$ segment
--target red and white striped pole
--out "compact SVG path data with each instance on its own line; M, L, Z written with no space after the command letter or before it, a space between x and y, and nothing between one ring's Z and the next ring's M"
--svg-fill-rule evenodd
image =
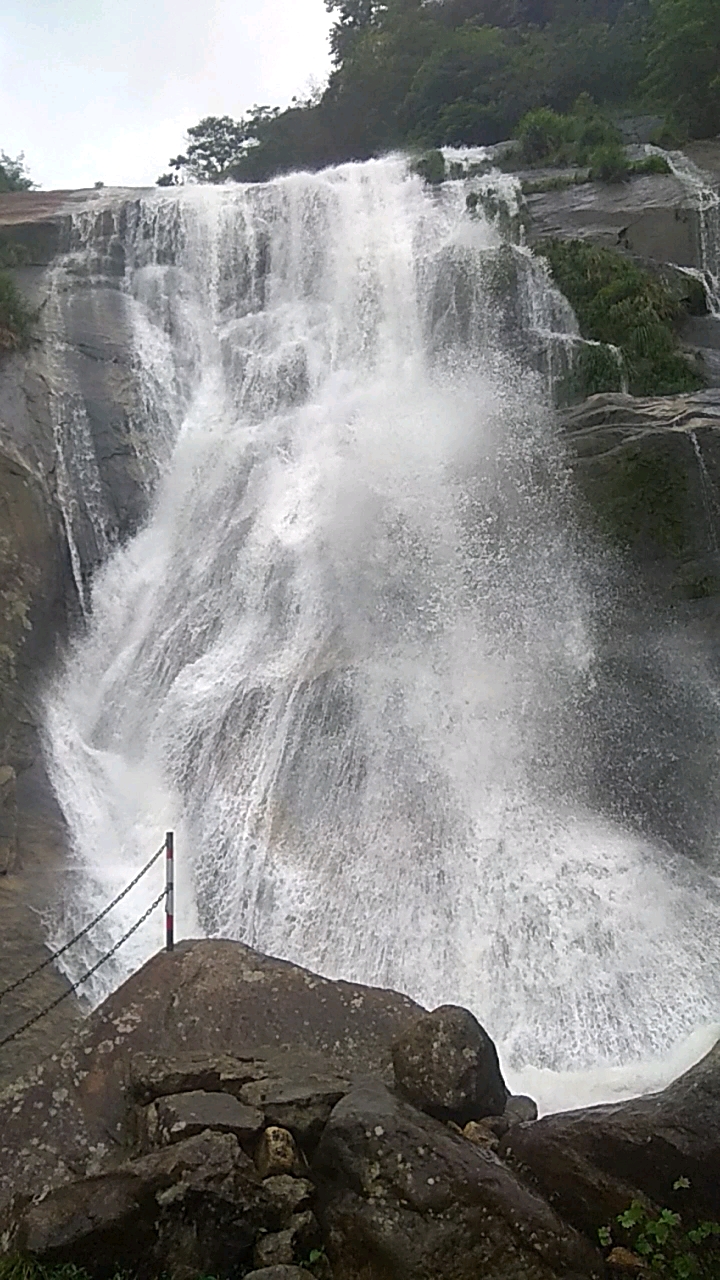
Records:
M170 830L166 835L165 847L166 851L166 951L173 951L174 947L174 833Z

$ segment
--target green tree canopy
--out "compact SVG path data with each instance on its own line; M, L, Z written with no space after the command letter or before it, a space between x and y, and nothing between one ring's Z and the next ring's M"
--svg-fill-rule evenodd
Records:
M210 116L189 130L187 153L173 158L161 182L190 181L262 180L293 168L312 168L378 154L399 147L485 144L511 137L526 113L543 108L566 114L582 93L590 96L600 109L637 108L644 85L651 109L667 106L697 135L720 131L720 0L324 0L335 20L330 37L334 64L325 91L282 112L258 106L240 120Z
M24 155L22 151L14 160L4 152L0 150L0 193L22 191L32 189L35 185L28 175L24 162Z
M720 0L653 0L647 85L659 101L670 106L678 118L694 136L704 137L716 134L720 129Z

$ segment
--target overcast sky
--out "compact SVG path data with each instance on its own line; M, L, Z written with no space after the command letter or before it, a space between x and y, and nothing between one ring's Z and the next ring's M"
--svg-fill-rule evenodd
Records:
M253 104L284 105L307 88L309 80L323 81L329 69L327 42L330 19L321 0L0 0L0 149L13 157L22 150L32 178L45 189L90 186L95 183L149 185L166 169L168 159L183 149L185 129L206 114L239 116Z

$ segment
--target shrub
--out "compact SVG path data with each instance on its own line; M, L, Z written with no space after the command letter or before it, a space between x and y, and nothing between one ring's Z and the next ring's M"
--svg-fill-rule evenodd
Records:
M629 175L630 169L624 149L619 143L612 142L598 147L592 154L590 158L590 176L592 180L607 183L618 183L626 180Z
M38 314L32 310L8 273L0 270L0 351L16 350L26 346L30 340Z
M618 130L606 117L602 116L588 99L588 103L577 103L571 116L574 147L573 159L576 164L587 164L592 154L600 148L621 147L621 136Z
M542 161L551 161L568 138L568 118L560 115L550 108L540 108L527 113L519 123L518 136L521 160L529 164L536 164Z
M634 174L657 174L666 175L672 173L671 167L665 157L655 154L651 154L643 159L635 162L631 166L631 172Z
M22 153L14 159L0 149L0 192L4 193L31 190L35 185L29 177L24 161L24 154Z
M616 251L581 241L562 241L554 240L537 247L547 259L555 282L573 306L583 337L620 348L627 372L630 391L638 395L668 394L693 391L704 383L679 350L673 322L685 312L681 302L662 281ZM597 389L616 390L616 383Z

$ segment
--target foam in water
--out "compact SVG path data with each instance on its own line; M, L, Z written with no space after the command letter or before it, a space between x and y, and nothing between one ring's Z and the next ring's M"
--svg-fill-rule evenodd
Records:
M601 735L587 709L607 686L597 659L607 627L610 574L604 555L579 536L543 380L527 366L533 337L574 323L542 268L520 249L507 250L493 221L467 213L462 182L430 192L394 158L253 187L197 189L149 197L126 215L126 276L149 409L175 443L162 468L152 519L94 578L90 620L47 699L46 739L50 772L70 828L74 858L62 911L49 927L57 943L115 894L156 847L167 825L177 829L180 928L231 937L325 973L402 989L431 1007L447 1001L469 1005L498 1040L512 1080L533 1076L542 1097L556 1098L558 1073L574 1072L575 1100L596 1096L598 1072L661 1057L718 1015L717 875L588 802L588 745ZM161 944L158 918L140 930L93 982L95 1002ZM136 919L161 883L153 879L133 892L69 971L73 977ZM618 683L603 694L605 719L623 721L625 692Z

